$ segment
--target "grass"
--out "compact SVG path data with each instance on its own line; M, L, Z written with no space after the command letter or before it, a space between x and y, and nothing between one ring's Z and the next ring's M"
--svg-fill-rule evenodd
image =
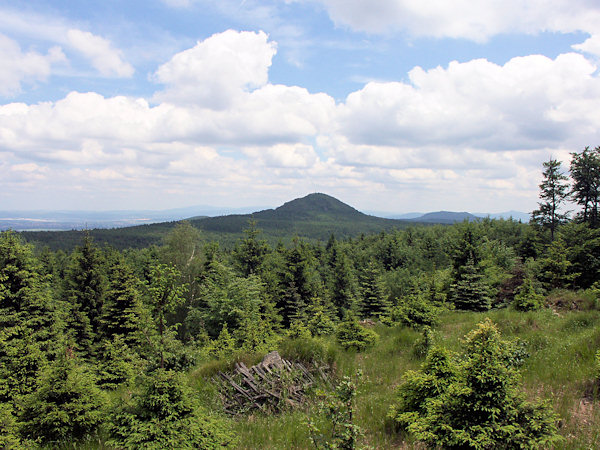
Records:
M518 312L507 308L485 313L449 312L444 315L436 331L438 342L453 350L458 350L464 336L487 316L496 323L505 339L518 338L526 342L529 355L521 369L523 390L530 399L548 400L560 418L559 429L564 439L561 449L592 448L600 441L600 409L598 405L598 387L594 377L594 355L600 347L600 311L563 311L558 314L549 309L531 312ZM395 389L402 381L403 374L408 370L418 368L422 361L413 350L415 340L422 334L409 328L395 328L378 325L373 328L380 336L379 344L362 354L337 348L333 339L324 341L314 350L326 355L326 359L333 359L337 376L352 375L359 369L364 373L356 397L356 424L364 431L360 443L375 448L420 448L409 437L393 432L387 424L386 418L389 407L394 400ZM240 448L312 448L306 424L309 414L314 418L315 404L310 402L302 410L288 411L276 416L253 415L232 420L232 426L240 438ZM288 343L287 357L295 352L305 357L311 346L306 343L295 348ZM322 417L314 420L326 420Z

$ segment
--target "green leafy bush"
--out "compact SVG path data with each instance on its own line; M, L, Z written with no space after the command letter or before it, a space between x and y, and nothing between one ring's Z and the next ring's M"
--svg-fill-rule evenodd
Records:
M400 386L397 401L390 410L390 416L398 426L413 434L417 439L432 447L485 449L492 448L529 448L550 446L560 440L555 423L557 418L547 403L531 403L525 400L523 393L519 391L519 376L514 365L509 363L515 356L515 345L510 345L501 339L497 327L488 319L465 337L464 354L459 358L453 358L443 351L436 349L431 350L420 372L407 372L404 384Z
M153 449L176 448L193 448L212 449L225 448L234 445L234 438L224 421L204 411L192 391L185 383L181 375L169 370L159 369L147 377L140 393L134 394L130 400L113 413L109 426L110 439L107 444L119 448L146 448Z
M343 348L347 350L350 349L357 351L362 351L372 347L376 344L379 338L378 334L374 331L361 326L355 318L348 316L345 320L338 325L336 333L337 340Z
M535 288L531 279L526 277L514 299L513 304L516 310L525 311L537 310L543 307L545 301L544 296L536 292Z
M439 313L441 308L434 305L420 294L410 294L399 301L397 305L390 309L390 318L393 323L398 323L415 328L419 328L425 326L435 326L438 322Z
M82 366L77 364L77 360L68 353L52 363L42 372L37 390L33 393L25 397L22 413L20 417L22 424L22 432L26 438L36 441L44 445L53 443L70 442L88 437L96 432L103 420L105 403L103 393L96 387L94 377Z
M358 438L362 433L360 428L354 422L355 409L354 400L356 396L357 387L356 382L349 377L344 377L337 385L333 394L321 392L320 394L321 400L319 404L319 412L327 417L330 421L328 428L318 428L314 421L309 419L308 424L310 439L314 446L318 449L345 449L350 450L356 448Z

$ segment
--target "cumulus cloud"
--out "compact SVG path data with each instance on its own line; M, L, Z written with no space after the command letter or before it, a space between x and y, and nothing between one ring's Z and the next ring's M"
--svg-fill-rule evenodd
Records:
M567 161L569 152L600 141L600 80L595 65L581 53L565 53L553 59L542 56L519 57L500 65L482 59L430 69L413 68L405 82L370 82L337 104L328 94L314 94L301 87L271 84L267 73L276 48L264 33L227 32L211 37L178 54L156 71L155 79L166 86L151 102L140 98L72 92L57 101L34 104L14 103L0 106L0 173L12 175L1 183L35 182L36 177L69 180L69 188L93 195L94 191L113 190L115 200L120 192L132 192L143 187L147 195L163 199L209 195L218 202L225 194L241 199L264 197L276 189L288 196L319 190L341 196L348 194L370 208L390 209L390 198L416 205L426 202L429 208L467 208L459 203L467 198L482 210L491 201L510 209L515 198L535 204L541 162L551 156Z
M483 60L475 60L464 63L451 62L447 68L439 67L426 71L418 67L409 72L409 82L369 83L361 90L351 93L344 104L340 106L339 121L339 133L355 144L404 147L419 146L455 146L485 149L493 151L538 148L554 145L558 142L597 141L600 137L597 127L600 117L595 106L600 99L600 79L595 73L596 67L581 55L569 52L552 59L537 55L514 58L502 66Z
M572 45L573 49L600 57L600 34L594 34L584 42L580 44Z
M0 96L4 96L9 97L17 94L21 91L22 83L29 83L37 81L45 81L50 75L52 65L65 60L65 56L60 47L53 47L49 49L46 55L33 51L23 52L17 42L1 34L0 35Z
M170 61L160 66L155 75L155 80L168 86L166 90L156 95L157 101L167 101L179 104L191 104L213 109L225 109L242 92L263 86L268 82L268 70L276 50L276 43L268 41L268 36L263 32L241 32L229 30L222 33L216 34L203 41L197 43L195 47L176 54Z
M271 147L263 148L247 148L243 150L245 154L259 161L267 167L276 168L288 168L305 169L314 166L318 161L318 157L312 145L299 143L295 144L278 144Z
M371 33L383 33L393 31L406 31L415 36L423 36L463 38L479 41L484 41L497 34L515 32L534 34L542 31L563 32L583 31L590 32L597 31L597 25L600 21L600 3L588 0L477 0L457 0L450 2L443 0L433 0L427 1L411 0L295 0L305 2L317 2L322 4L336 24Z
M83 55L92 65L96 69L104 76L131 77L134 72L134 68L127 62L123 60L123 56L121 51L113 47L110 41L100 36L95 35L90 32L76 29L71 29L67 31L67 39L71 47Z

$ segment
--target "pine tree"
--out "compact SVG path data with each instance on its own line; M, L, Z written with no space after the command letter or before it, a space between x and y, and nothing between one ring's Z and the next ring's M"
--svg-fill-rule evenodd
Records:
M255 221L249 221L248 228L244 230L245 237L238 244L234 252L234 256L237 263L243 276L257 275L266 255L270 252L266 241L258 238L260 231L257 229Z
M404 428L431 448L481 449L502 448L542 448L551 447L561 439L557 432L555 415L547 403L529 403L519 388L520 377L511 358L514 347L501 339L497 327L488 319L465 337L463 358L450 360L437 350L431 350L430 354L442 356L432 367L432 356L428 356L426 364L420 372L407 374L405 384L400 387L398 403L392 408L390 415Z
M142 306L139 292L137 288L137 281L131 269L121 256L109 270L109 287L107 291L102 314L100 318L101 328L101 333L104 339L111 340L116 336L121 337L127 346L134 348L139 344L141 337L141 310Z
M483 279L483 275L480 270L476 267L472 261L468 261L457 275L451 287L451 300L457 309L479 311L484 311L490 309L491 305L491 299L489 295L489 288Z
M65 275L65 281L64 294L69 304L70 310L67 320L68 326L78 350L88 357L93 353L93 346L99 339L99 333L101 325L101 317L107 283L105 271L105 261L100 251L93 243L91 236L86 233L84 237L83 245L76 248L71 257L71 263Z
M203 409L198 400L181 375L173 371L159 369L146 378L139 393L134 393L132 399L114 412L109 424L110 439L107 444L118 448L136 448L159 449L171 448L186 449L214 449L229 448L235 444L235 436L222 420L211 415Z
M569 187L567 183L568 178L561 172L561 162L551 159L543 164L545 169L543 173L543 180L540 186L540 198L542 202L538 203L539 209L532 212L533 221L540 225L544 229L550 230L551 239L553 242L556 230L560 224L567 219L567 214L561 213L559 211L569 194Z
M597 147L592 150L587 146L581 153L571 153L572 158L570 166L570 174L573 181L572 194L577 204L584 208L580 216L581 221L588 224L594 228L600 225L599 208L600 196L600 147Z
M364 271L361 277L360 290L362 299L360 307L363 317L377 316L383 314L390 305L387 296L386 290L381 278L381 273L377 265L372 261L370 261Z
M64 352L42 372L37 390L25 399L21 416L22 424L22 431L26 438L37 441L43 445L56 444L71 442L88 437L96 432L102 422L105 402L103 394L95 385L95 381L91 375L84 367L79 365L70 348L66 348Z

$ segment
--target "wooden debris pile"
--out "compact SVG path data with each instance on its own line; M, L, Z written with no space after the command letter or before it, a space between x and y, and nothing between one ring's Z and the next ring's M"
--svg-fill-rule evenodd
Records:
M290 407L296 407L303 403L306 390L315 384L318 377L327 382L327 366L316 366L311 372L301 363L288 361L282 358L276 350L265 356L263 360L257 365L247 368L243 362L236 363L234 372L230 373L219 372L212 380L217 383L225 412L232 415L247 413L253 410L259 410L265 412L274 412Z

